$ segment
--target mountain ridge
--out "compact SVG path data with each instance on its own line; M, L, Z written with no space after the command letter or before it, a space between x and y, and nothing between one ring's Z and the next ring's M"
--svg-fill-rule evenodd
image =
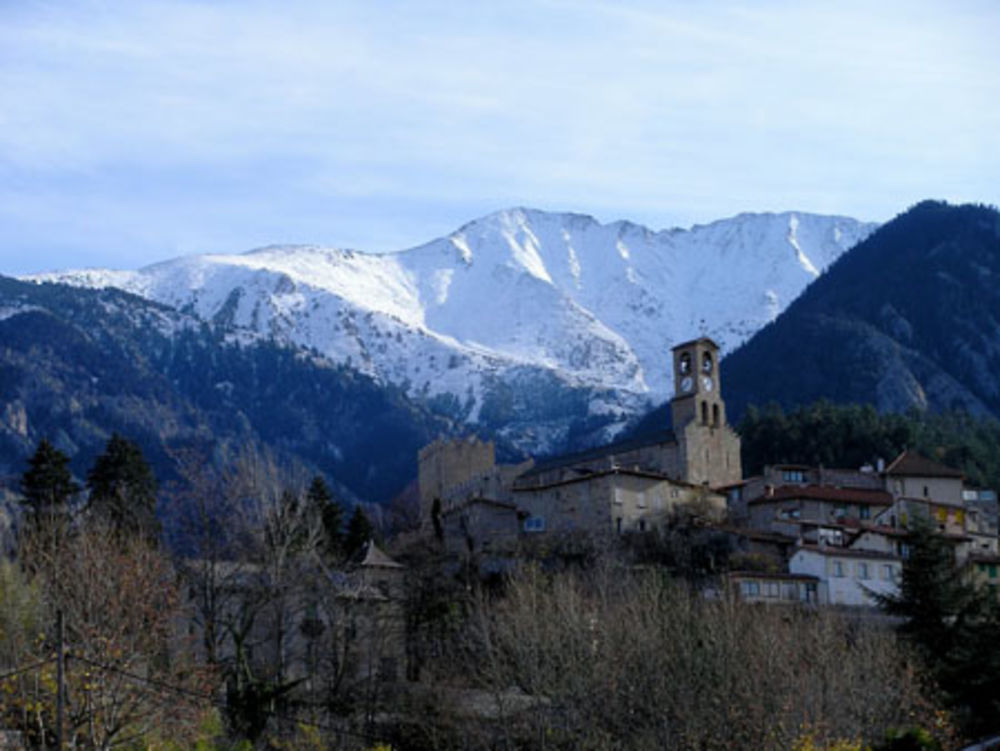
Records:
M400 388L472 426L498 429L524 450L534 451L562 443L577 424L593 428L584 442L602 441L671 390L668 350L676 342L704 332L730 350L772 319L835 259L875 227L855 220L795 212L748 214L686 229L651 230L623 219L606 225L587 215L515 207L468 222L450 234L408 249L376 254L318 246L268 246L237 255L192 256L160 262L132 272L77 271L32 276L82 286L117 286L188 312L218 326L251 331L309 349ZM575 404L573 416L536 428L529 425L531 409L543 409L546 401L566 397ZM522 407L511 406L510 385L529 395ZM502 416L505 424L485 424Z

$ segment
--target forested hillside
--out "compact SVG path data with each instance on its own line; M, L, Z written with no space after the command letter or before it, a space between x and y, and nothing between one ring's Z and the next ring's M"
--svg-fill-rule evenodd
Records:
M976 417L963 412L928 413L912 410L902 414L880 414L870 405L837 405L823 401L788 411L773 403L761 409L751 406L738 425L742 441L743 466L745 474L758 474L765 464L798 463L831 467L858 467L881 458L887 462L906 449L915 450L944 464L961 470L970 484L1000 490L1000 421L989 417Z
M726 399L732 415L739 416L748 405L776 402L787 408L823 398L842 403L869 403L882 412L900 412L912 407L934 411L957 409L976 414L1000 415L1000 237L1000 215L995 208L924 201L888 223L836 261L780 317L723 360Z
M263 446L290 463L328 476L343 497L385 503L414 476L417 449L451 427L448 423L413 404L397 389L385 387L347 367L335 367L305 351L254 338L227 338L197 319L117 290L85 290L50 284L36 285L0 277L0 473L12 490L34 445L45 436L71 457L78 478L115 430L138 443L164 484L174 476L174 453L188 446L216 456L243 446Z

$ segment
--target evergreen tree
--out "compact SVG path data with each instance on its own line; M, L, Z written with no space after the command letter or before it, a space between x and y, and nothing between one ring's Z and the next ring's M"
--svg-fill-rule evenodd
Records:
M903 566L899 595L882 596L879 600L887 613L905 619L901 629L919 648L932 652L949 649L952 645L956 620L968 609L973 595L972 589L960 580L955 564L953 545L934 529L929 519L915 515L910 524L906 540L909 552Z
M143 456L140 448L133 442L115 432L108 441L104 453L97 458L87 477L90 510L118 531L139 534L151 540L156 539L159 532L159 523L155 515L157 483L154 474Z
M307 502L318 516L323 527L322 552L329 557L334 558L339 557L343 551L344 545L343 518L343 508L335 498L322 476L317 475L313 480L307 492Z
M348 557L354 555L358 551L370 540L374 538L374 527L360 506L355 507L353 514L349 520L345 542L345 552Z
M68 511L68 505L74 495L80 491L80 486L73 481L69 468L69 457L54 447L48 440L43 438L39 443L34 454L28 461L29 467L22 477L22 505L28 510L30 523L37 529L44 523L66 518Z
M877 597L885 612L905 619L899 630L918 650L931 677L944 693L964 732L971 737L1000 731L1000 625L1000 606L995 593L988 589L979 589L962 579L956 567L953 547L926 518L916 517L911 523L907 539L909 553L904 563L899 595Z

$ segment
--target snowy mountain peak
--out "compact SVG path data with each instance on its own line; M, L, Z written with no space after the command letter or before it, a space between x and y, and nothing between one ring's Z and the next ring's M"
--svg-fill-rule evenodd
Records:
M698 332L711 336L728 351L773 319L841 253L868 235L875 227L851 219L802 213L746 214L686 230L655 231L623 220L604 225L589 216L513 207L470 222L448 236L408 250L378 254L306 245L273 245L242 254L185 257L130 272L77 271L39 277L85 286L115 286L197 314L204 319L312 348L336 362L346 362L382 380L402 385L413 396L447 402L455 415L474 422L486 408L491 414L527 388L525 378L605 395L592 398L591 412L626 416L653 400L668 398L672 385L668 364L670 347Z

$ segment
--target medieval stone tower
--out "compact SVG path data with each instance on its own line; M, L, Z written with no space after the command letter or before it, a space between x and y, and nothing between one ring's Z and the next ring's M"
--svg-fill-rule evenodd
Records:
M675 395L671 403L673 427L678 444L681 479L686 482L716 488L739 482L742 478L739 437L727 423L719 376L718 345L707 336L677 345L673 349Z

